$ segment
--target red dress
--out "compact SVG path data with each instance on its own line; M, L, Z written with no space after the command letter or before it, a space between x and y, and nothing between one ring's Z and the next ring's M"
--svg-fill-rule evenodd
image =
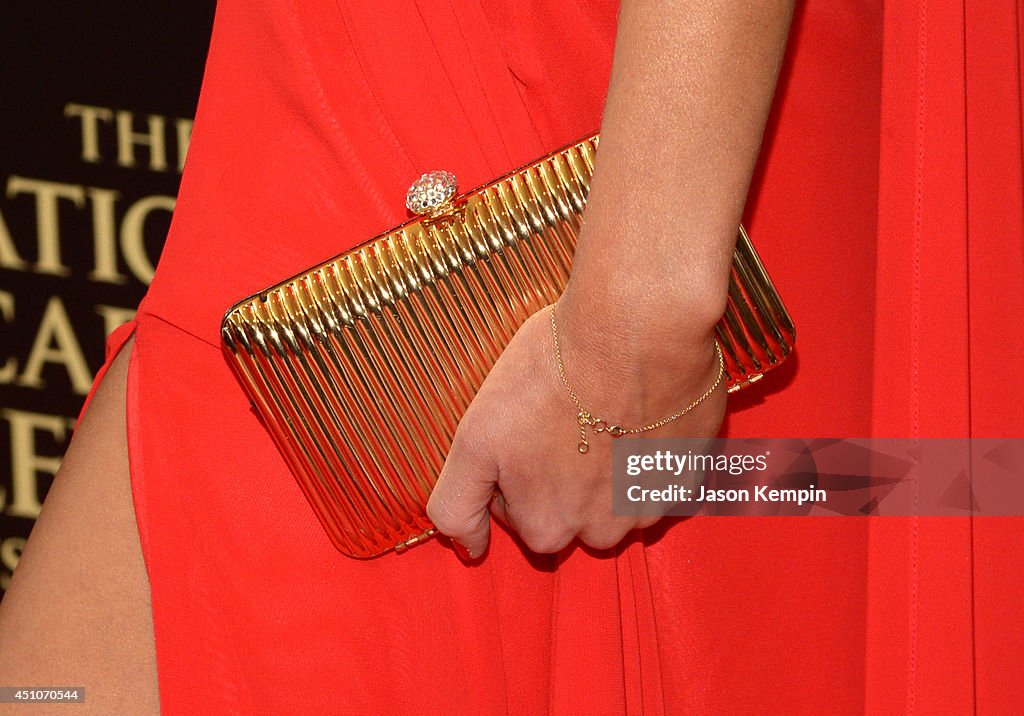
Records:
M528 560L500 528L482 565L466 567L436 539L400 557L353 561L333 548L221 356L217 327L232 302L402 221L405 189L422 171L445 167L470 188L599 128L613 48L617 3L424 0L406 2L221 0L177 211L155 279L135 321L109 338L109 357L134 330L127 405L133 499L151 590L161 703L164 713L584 714L717 712L1000 711L1022 703L1019 601L1024 534L1019 518L699 518L659 525L605 559L575 551ZM1017 435L1024 424L1021 332L1006 330L1006 316L1024 316L1020 8L1013 0L860 2L833 0L799 7L745 220L799 330L796 356L755 388L732 399L724 434L809 437Z

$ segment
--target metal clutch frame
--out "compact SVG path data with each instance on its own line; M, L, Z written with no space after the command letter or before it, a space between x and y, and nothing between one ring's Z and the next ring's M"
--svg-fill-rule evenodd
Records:
M461 417L494 362L517 329L532 314L556 300L567 282L599 139L596 133L457 197L453 183L429 211L320 264L238 302L225 313L221 328L223 352L336 548L347 555L366 558L409 547L434 533L424 508ZM732 393L758 380L792 351L796 329L742 225L738 234L725 312L717 327L717 338L725 359L727 388Z

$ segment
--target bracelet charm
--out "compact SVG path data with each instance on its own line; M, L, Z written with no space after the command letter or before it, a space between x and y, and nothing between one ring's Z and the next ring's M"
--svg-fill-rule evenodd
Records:
M554 349L559 376L570 398L578 409L577 420L580 431L580 440L577 446L579 454L588 454L590 447L587 437L588 426L594 434L607 433L615 438L628 434L638 434L659 428L685 415L710 396L723 381L725 374L725 364L720 345L715 340L715 348L719 364L718 376L712 385L698 398L681 410L654 423L634 428L625 428L616 424L609 424L607 420L596 418L586 409L570 386L566 377L560 350L555 313L555 304L550 304L549 309Z

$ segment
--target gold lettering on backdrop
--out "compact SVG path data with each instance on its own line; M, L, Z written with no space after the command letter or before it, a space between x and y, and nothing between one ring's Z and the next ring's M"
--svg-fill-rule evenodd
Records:
M64 117L80 119L81 135L81 159L89 163L99 163L103 161L102 145L104 136L109 137L109 131L103 134L102 129L113 121L117 152L116 163L121 166L132 168L137 166L136 147L147 147L149 154L148 169L155 171L169 171L168 154L168 141L175 142L176 157L175 168L180 174L184 166L193 123L192 119L174 118L174 135L168 135L167 125L170 118L154 114L145 115L146 130L138 132L136 115L130 111L78 103L68 103L64 108Z
M38 322L33 346L23 375L18 378L19 360L14 355L0 356L0 385L13 383L17 385L38 389L45 387L41 379L42 368L47 363L58 363L66 367L73 389L80 394L86 394L92 379L85 362L81 348L59 297L53 296L49 300L42 317ZM135 307L121 307L101 304L95 306L95 311L103 320L104 336L108 335L119 326L133 319L136 312ZM0 291L0 323L16 326L15 295L6 291ZM21 324L26 323L23 315Z
M179 173L183 172L191 135L194 120L178 118L175 122L178 146L178 160L177 169Z
M121 194L116 190L54 182L11 175L8 180L7 193L9 198L30 193L36 201L38 260L33 266L20 257L0 214L0 267L68 277L72 270L63 264L61 244L60 199L70 200L78 209L87 206L91 212L94 265L89 274L91 280L115 284L126 284L129 278L118 270L118 233L120 234L120 246L129 269L142 284L149 284L154 271L154 261L146 254L143 231L146 220L153 211L162 210L172 214L176 198L165 195L153 195L140 198L127 209L118 232L116 206Z
M116 122L118 153L117 164L126 167L136 167L135 150L136 145L148 147L150 156L149 169L156 171L164 171L168 168L167 161L165 135L165 120L159 115L147 115L148 131L144 132L137 132L133 130L134 120L134 114L128 111L120 110L116 112Z
M138 197L130 180L114 189L18 176L0 177L12 206L17 203L20 220L9 226L0 205L0 268L59 277L58 282L88 270L88 280L115 285L148 284L153 276L157 254L148 254L145 229L154 212L173 212L174 196L156 195ZM60 295L50 295L44 307L34 300L18 307L18 290L0 290L0 330L27 336L30 329L35 335L27 354L10 351L10 341L1 342L7 350L0 350L0 383L38 390L54 390L53 397L67 402L70 393L86 395L94 380L77 333L86 327L72 323ZM71 102L63 106L63 117L77 126L80 143L79 160L88 164L107 164L140 170L180 175L185 163L194 121L188 119ZM0 486L0 513L34 520L40 511L40 477L55 475L75 421L64 417L0 407L0 420L10 432L9 475ZM0 590L5 589L25 542L23 537L0 538ZM135 316L135 309L103 304L94 306L106 335ZM81 266L70 242L92 241L92 267ZM33 293L63 293L47 280L40 279ZM53 364L67 373L71 391L58 383ZM36 247L32 247L30 220L19 212L34 210ZM87 331L96 330L94 318Z
M0 291L0 319L7 323L13 322L14 318L14 298L13 294L4 291ZM17 363L14 357L8 357L0 369L0 384L10 383L14 380L17 370Z
M83 352L75 334L64 305L59 296L52 296L49 300L23 371L16 381L17 385L31 388L42 389L46 385L40 375L45 364L52 363L64 366L71 381L72 388L78 395L86 395L91 387L93 377L89 369Z
M88 193L92 206L92 212L94 243L94 269L89 274L90 280L119 284L127 283L127 277L118 271L117 258L115 204L120 195L118 191L89 187Z
M147 218L152 211L157 210L173 211L175 204L175 197L155 195L139 199L126 212L121 224L121 248L127 264L137 278L147 285L151 280L156 269L146 254L143 229Z
M43 414L5 408L0 410L0 417L9 423L12 475L11 492L8 500L5 488L0 487L0 507L4 507L4 513L12 517L36 518L41 508L39 499L38 478L40 473L55 476L60 465L62 448L74 426L74 420L61 416ZM58 447L58 454L48 455L39 454L35 436L41 431L50 433Z
M0 573L0 590L6 590L9 585L12 574L23 551L27 540L20 537L11 537L0 541L0 564L5 568Z
M28 268L28 263L18 255L18 254L2 214L0 214L0 268L4 268L16 270L24 270Z
M135 317L136 309L102 305L96 305L96 312L103 318L105 334L108 336L118 327L130 321Z
M72 201L77 208L81 208L85 202L85 192L82 186L22 177L13 175L8 178L7 195L11 199L25 193L34 195L36 204L37 237L39 253L34 272L63 276L70 275L70 268L61 264L59 217L59 199Z
M112 109L73 103L68 103L64 109L64 117L81 117L82 137L82 160L89 163L97 163L101 161L98 125L99 120L109 123L113 117Z

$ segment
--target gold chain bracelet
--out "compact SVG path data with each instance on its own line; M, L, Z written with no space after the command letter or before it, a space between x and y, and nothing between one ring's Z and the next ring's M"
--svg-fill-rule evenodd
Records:
M577 446L580 453L585 454L590 450L586 430L588 426L595 434L606 433L614 437L630 434L640 434L663 426L685 415L710 396L722 382L725 374L725 366L724 357L717 341L714 342L719 364L718 376L712 385L700 396L680 411L658 421L641 427L629 428L614 424L609 424L607 420L595 418L591 412L584 408L579 398L570 386L566 377L559 344L555 315L555 304L550 304L550 318L554 348L558 371L561 381L578 411L578 423L580 431L580 441Z

